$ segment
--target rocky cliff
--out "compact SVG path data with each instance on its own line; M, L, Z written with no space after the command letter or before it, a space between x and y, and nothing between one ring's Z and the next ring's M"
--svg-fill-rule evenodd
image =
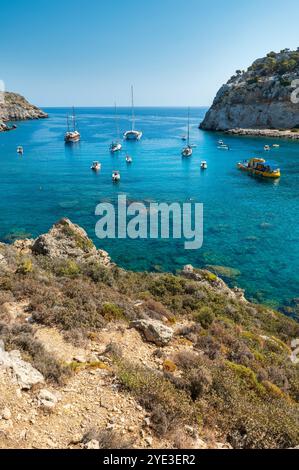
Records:
M4 131L9 129L5 122L10 121L15 121L33 119L39 119L48 117L49 116L37 107L31 104L22 96L15 93L5 92L1 94L0 105L0 130Z
M295 83L299 78L299 50L293 52L287 49L279 53L271 52L265 57L257 60L245 71L237 70L235 75L225 84L220 88L212 105L199 127L205 130L217 130L224 131L237 128L248 129L292 129L299 128L299 103L297 90L299 86L299 82Z
M69 448L73 449L154 448L204 449L209 448L289 448L299 445L299 366L290 358L292 341L299 337L299 324L274 310L248 302L239 288L231 289L217 275L238 275L221 266L209 266L214 272L185 266L177 276L167 273L136 273L123 270L111 262L107 253L96 248L83 229L64 218L36 240L18 240L13 245L0 244L0 448Z

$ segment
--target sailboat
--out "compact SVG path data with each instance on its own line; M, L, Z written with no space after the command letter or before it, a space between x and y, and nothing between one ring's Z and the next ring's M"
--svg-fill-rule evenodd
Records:
M188 125L187 142L187 146L183 148L182 152L182 156L186 157L190 157L191 156L193 152L192 148L190 144L190 108L188 108Z
M115 141L113 141L110 146L110 152L114 153L119 151L123 148L122 147L121 143L117 140ZM117 138L119 138L119 129L118 120L116 102L115 104L115 114L116 132Z
M129 140L139 140L141 139L143 134L142 133L141 131L135 130L135 122L134 103L134 94L133 85L131 88L132 108L132 123L131 130L125 132L124 135L124 139Z
M67 131L65 135L65 142L68 143L72 143L80 141L81 136L80 135L80 134L76 128L76 122L75 111L73 107L73 114L71 118L73 127L73 130L71 130L70 125L70 118L71 117L67 116Z

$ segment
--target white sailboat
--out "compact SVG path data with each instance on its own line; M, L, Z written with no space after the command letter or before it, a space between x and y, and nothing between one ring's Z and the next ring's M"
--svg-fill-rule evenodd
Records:
M186 157L190 157L191 156L193 152L192 148L190 144L190 108L188 108L188 124L187 141L187 146L183 148L182 152L182 156Z
M134 94L133 85L131 88L132 108L132 123L131 130L125 132L124 135L124 139L129 140L139 140L141 139L143 134L142 133L141 131L135 130L135 122L134 103Z
M80 141L81 136L80 135L80 134L76 128L76 122L75 111L73 107L72 124L73 122L73 130L70 129L70 125L69 116L67 116L67 131L65 135L65 142L68 143L72 143Z
M120 151L122 148L122 146L120 142L119 141L119 125L118 120L116 102L115 104L115 116L116 132L117 140L112 142L110 146L110 152L114 153Z

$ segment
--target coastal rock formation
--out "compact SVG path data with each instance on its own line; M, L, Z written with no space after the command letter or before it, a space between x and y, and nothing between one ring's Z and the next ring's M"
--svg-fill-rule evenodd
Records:
M265 57L257 60L245 71L237 70L235 75L225 84L220 88L212 105L199 127L205 130L226 131L232 129L278 129L282 130L291 129L299 129L299 80L299 50L293 51L286 49L279 53L271 52Z
M103 250L97 250L92 241L88 237L85 231L79 226L74 224L68 219L64 218L54 225L48 233L37 238L33 244L32 251L35 254L40 254L49 257L53 259L57 258L66 259L75 259L78 261L97 261L106 266L110 264L110 259L108 253Z
M5 92L1 94L0 107L0 132L10 130L10 127L5 123L8 121L15 121L37 119L46 118L49 116L37 107L31 104L22 96L18 94L9 92Z

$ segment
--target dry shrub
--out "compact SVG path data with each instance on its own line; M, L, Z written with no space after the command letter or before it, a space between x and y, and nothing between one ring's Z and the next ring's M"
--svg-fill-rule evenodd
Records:
M125 437L113 430L99 429L92 428L85 434L82 439L82 443L86 444L91 441L95 440L99 442L99 449L128 449L132 447L133 443L132 439Z
M177 390L175 386L159 374L147 369L138 367L120 360L117 365L117 373L119 378L124 386L133 393L133 394L145 409L151 413L151 422L155 433L159 436L164 436L176 428L185 424L194 423L196 420L196 411L193 407L188 395L183 391Z

